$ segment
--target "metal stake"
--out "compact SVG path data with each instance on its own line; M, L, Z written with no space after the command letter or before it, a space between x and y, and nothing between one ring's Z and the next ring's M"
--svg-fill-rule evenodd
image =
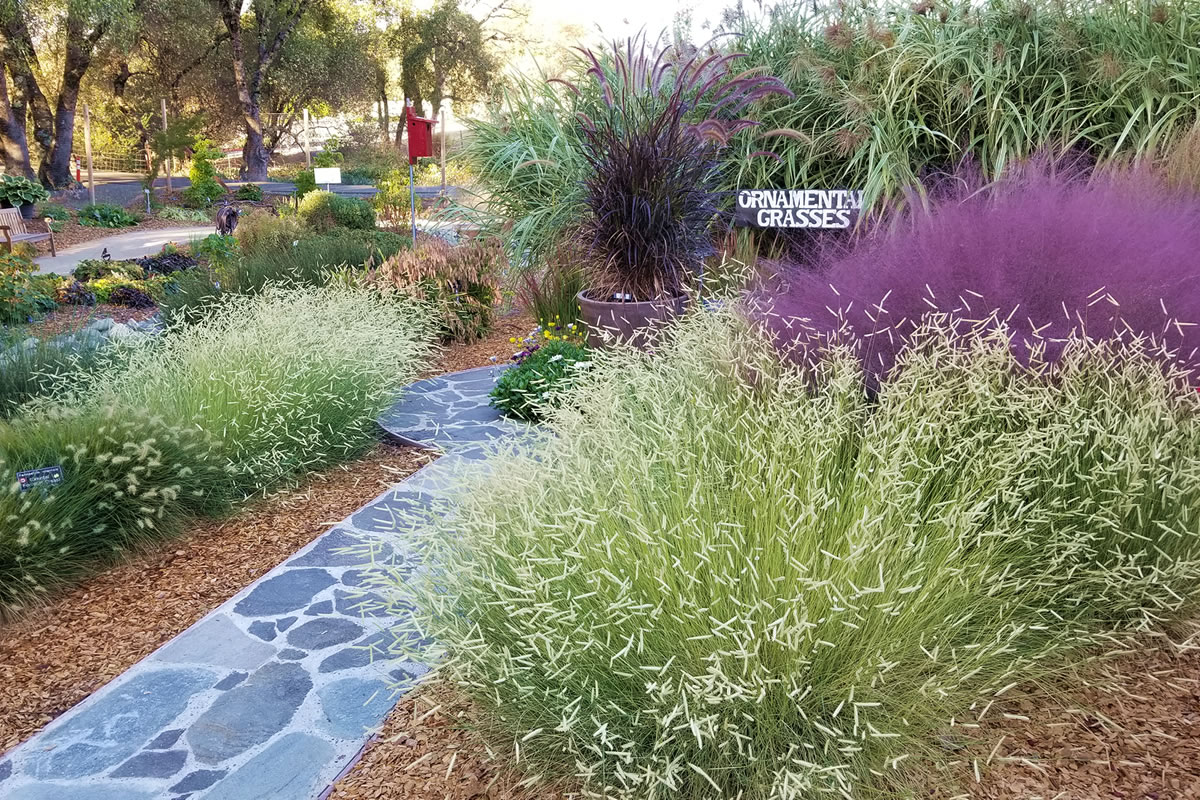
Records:
M415 196L414 173L413 166L410 158L410 202L412 221L412 238L413 246L416 246L417 231L416 222Z

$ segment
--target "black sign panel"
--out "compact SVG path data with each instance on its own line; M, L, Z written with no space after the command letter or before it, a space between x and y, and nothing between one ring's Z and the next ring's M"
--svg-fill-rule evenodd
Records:
M844 229L854 224L861 209L862 192L855 190L824 190L766 189L762 190L740 190L737 195L735 223L742 226L765 228L799 228Z
M31 470L19 471L16 474L20 491L24 492L39 487L47 489L60 484L64 481L64 473L62 467L58 465Z

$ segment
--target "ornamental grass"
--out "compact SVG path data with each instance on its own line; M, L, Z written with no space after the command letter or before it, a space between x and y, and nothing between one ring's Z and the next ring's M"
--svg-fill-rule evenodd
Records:
M432 312L418 303L385 299L370 291L330 287L321 289L267 289L263 294L230 298L212 310L205 324L173 328L157 340L116 344L91 355L86 370L40 372L37 384L25 392L38 394L0 425L0 616L11 615L125 555L130 549L156 542L180 530L191 516L220 513L247 496L268 492L310 471L355 456L377 439L376 418L423 366L435 331ZM21 491L15 472L61 465L63 484Z
M421 519L410 534L426 559L424 569L395 582L395 602L416 604L411 641L431 637L440 643L441 674L456 681L482 708L488 741L535 781L565 781L598 798L700 798L905 797L952 785L948 767L977 737L980 723L1013 712L1009 704L1065 670L1171 633L1195 611L1200 560L1200 401L1136 339L1069 342L1053 365L1024 364L1013 356L1003 328L966 333L942 320L928 321L879 393L868 398L858 358L838 349L804 369L778 357L769 339L729 311L694 313L650 356L622 348L596 352L589 373L550 421L551 435L498 449L456 489L453 515Z

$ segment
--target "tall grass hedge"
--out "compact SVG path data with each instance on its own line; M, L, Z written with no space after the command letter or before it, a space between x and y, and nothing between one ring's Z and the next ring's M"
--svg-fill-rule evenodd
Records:
M564 781L596 796L627 798L707 798L910 797L951 783L940 767L973 741L980 723L1012 711L1006 704L1076 662L1115 651L1194 612L1200 568L1200 400L1132 342L1071 342L1054 366L1034 372L1015 359L1001 331L955 336L931 322L873 401L863 393L861 366L852 354L836 350L808 371L779 360L766 336L726 312L694 314L654 355L604 350L551 423L554 435L498 451L456 491L454 515L413 529L428 566L397 589L397 601L417 603L414 633L443 643L443 668L484 710L483 731L533 779Z
M722 189L772 188L861 189L871 209L902 200L904 189L921 188L923 178L972 159L989 179L1036 153L1079 152L1094 160L1153 158L1192 129L1200 112L1200 8L1196 3L1077 0L1044 4L1009 0L908 3L883 0L870 3L784 3L732 18L726 28L737 36L717 39L717 46L746 55L735 67L781 78L794 97L768 99L752 110L761 135L746 137L725 152ZM470 123L473 135L465 154L484 190L483 215L499 228L509 223L513 253L540 265L578 221L586 171L577 112L594 119L602 101L597 94L578 95L534 76L519 78L494 116ZM779 158L748 158L765 149Z
M176 327L154 342L112 346L99 357L112 361L90 371L48 376L40 397L0 426L0 615L8 615L118 558L130 548L172 534L192 515L217 513L248 496L269 491L308 471L355 456L376 439L376 417L417 374L432 344L432 313L417 303L386 300L368 291L342 288L288 289L273 287L256 296L231 298L213 311L204 325ZM61 464L66 481L48 492L19 490L16 471Z

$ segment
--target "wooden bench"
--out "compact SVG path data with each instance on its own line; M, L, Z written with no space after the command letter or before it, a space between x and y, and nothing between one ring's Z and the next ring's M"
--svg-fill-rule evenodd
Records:
M3 234L7 251L12 253L14 243L23 242L35 242L49 239L51 247L52 256L57 256L53 232L41 233L31 233L26 230L24 219L21 215L19 209L13 208L0 209L0 230Z

